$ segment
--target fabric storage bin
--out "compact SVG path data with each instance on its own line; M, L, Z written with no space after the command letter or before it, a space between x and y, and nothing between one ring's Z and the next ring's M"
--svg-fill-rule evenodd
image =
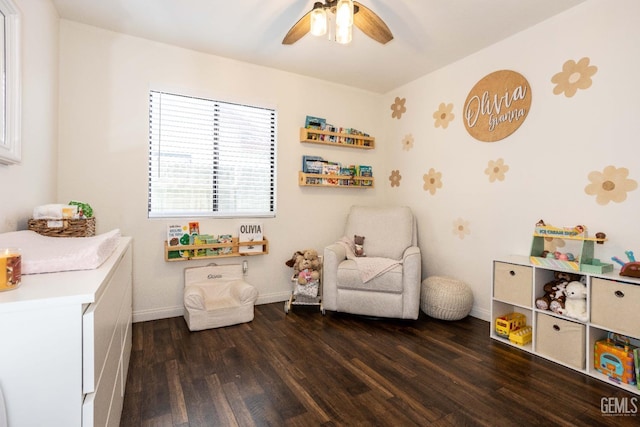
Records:
M617 281L598 278L593 278L591 285L591 323L601 326L635 337L640 337L640 310L638 306L638 301L640 301L640 285L638 285Z
M494 262L494 298L504 301L527 307L532 307L533 270L532 267L499 262Z
M570 366L576 369L584 369L586 365L585 362L585 342L586 328L584 324L569 321L541 313L537 313L536 336L536 350L539 354Z

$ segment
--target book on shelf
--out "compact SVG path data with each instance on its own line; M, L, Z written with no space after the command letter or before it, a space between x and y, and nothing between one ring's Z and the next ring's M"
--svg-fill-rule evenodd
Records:
M340 180L340 185L346 186L355 184L354 183L354 181L353 177L355 176L355 167L356 166L353 165L346 167L341 167L340 172L341 179Z
M371 166L363 165L359 165L358 168L358 176L363 177L373 177L372 171L372 167ZM371 186L372 184L372 180L361 180L360 183L361 186Z
M305 128L311 129L315 129L320 130L324 129L326 123L326 119L307 115L306 117L305 124Z
M334 135L323 135L325 141L326 141L334 143L337 141L337 137ZM337 131L336 127L330 124L326 124L324 130L335 133Z
M323 158L319 156L315 156L303 155L302 158L302 171L305 173L322 174L323 166L326 162Z
M341 170L340 164L336 163L328 162L323 165L323 170L322 175L334 175L331 177L325 177L323 183L330 185L339 185L339 180L338 176L340 173L340 168Z
M244 223L239 226L239 242L255 242L263 240L263 223ZM239 245L239 253L260 253L264 251L264 245L260 244L261 245Z

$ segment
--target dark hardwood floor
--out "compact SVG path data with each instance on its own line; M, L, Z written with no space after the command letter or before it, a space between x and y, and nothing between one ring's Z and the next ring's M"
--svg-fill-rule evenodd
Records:
M294 306L288 315L284 313L283 302L256 306L254 322L199 332L190 332L181 317L134 324L132 352L121 426L455 426L600 425L607 426L640 425L640 414L610 416L603 413L600 403L627 404L630 412L640 401L637 396L553 363L489 339L489 323L471 317L455 322L438 321L422 314L417 321L374 319L329 312L323 317L317 307Z

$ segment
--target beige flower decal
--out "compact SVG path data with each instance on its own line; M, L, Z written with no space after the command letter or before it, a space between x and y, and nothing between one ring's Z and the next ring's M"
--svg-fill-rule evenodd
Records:
M553 93L557 95L564 93L566 97L573 97L576 93L578 89L588 89L592 84L591 78L597 71L597 67L589 64L589 57L584 57L577 62L570 60L566 61L563 66L563 70L552 77L551 82L556 84Z
M469 235L470 233L469 222L462 219L463 218L459 218L453 222L453 234L457 235L460 239L464 239L465 235Z
M495 161L492 160L488 162L488 167L484 170L485 174L489 175L489 181L493 183L496 179L502 182L505 178L505 173L509 170L509 166L505 164L502 158L500 158Z
M406 112L406 108L405 105L406 99L397 97L396 96L395 101L391 106L392 113L390 117L400 119L402 115L402 114Z
M424 184L423 187L425 191L429 191L433 196L438 189L442 187L442 183L441 178L442 174L439 172L437 172L431 167L427 174L423 175Z
M602 172L596 171L589 172L588 178L592 182L585 187L586 194L591 195L595 195L597 203L601 205L605 205L612 201L618 203L623 202L627 196L626 192L635 190L638 186L637 181L627 178L629 172L627 168L617 168L609 164Z
M402 177L400 174L399 170L393 170L390 175L389 178L391 185L391 187L399 187Z
M403 138L402 142L403 150L408 151L412 149L410 148L413 148L414 139L412 135L411 134L408 134Z
M452 112L453 106L452 102L451 104L440 103L438 110L433 113L433 117L435 120L434 127L441 127L445 130L447 128L449 123L456 117Z

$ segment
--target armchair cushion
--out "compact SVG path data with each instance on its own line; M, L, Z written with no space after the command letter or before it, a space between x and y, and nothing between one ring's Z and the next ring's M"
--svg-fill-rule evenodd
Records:
M367 256L389 258L396 260L401 260L406 247L417 245L417 238L414 240L414 217L409 207L389 207L385 208L361 206L353 206L349 214L345 229L345 235L352 239L355 234L365 237L364 250Z
M382 292L402 293L403 288L402 283L402 277L403 269L401 264L396 264L392 269L365 282L362 279L361 271L355 260L345 260L339 264L337 274L338 282L337 289L374 290Z

